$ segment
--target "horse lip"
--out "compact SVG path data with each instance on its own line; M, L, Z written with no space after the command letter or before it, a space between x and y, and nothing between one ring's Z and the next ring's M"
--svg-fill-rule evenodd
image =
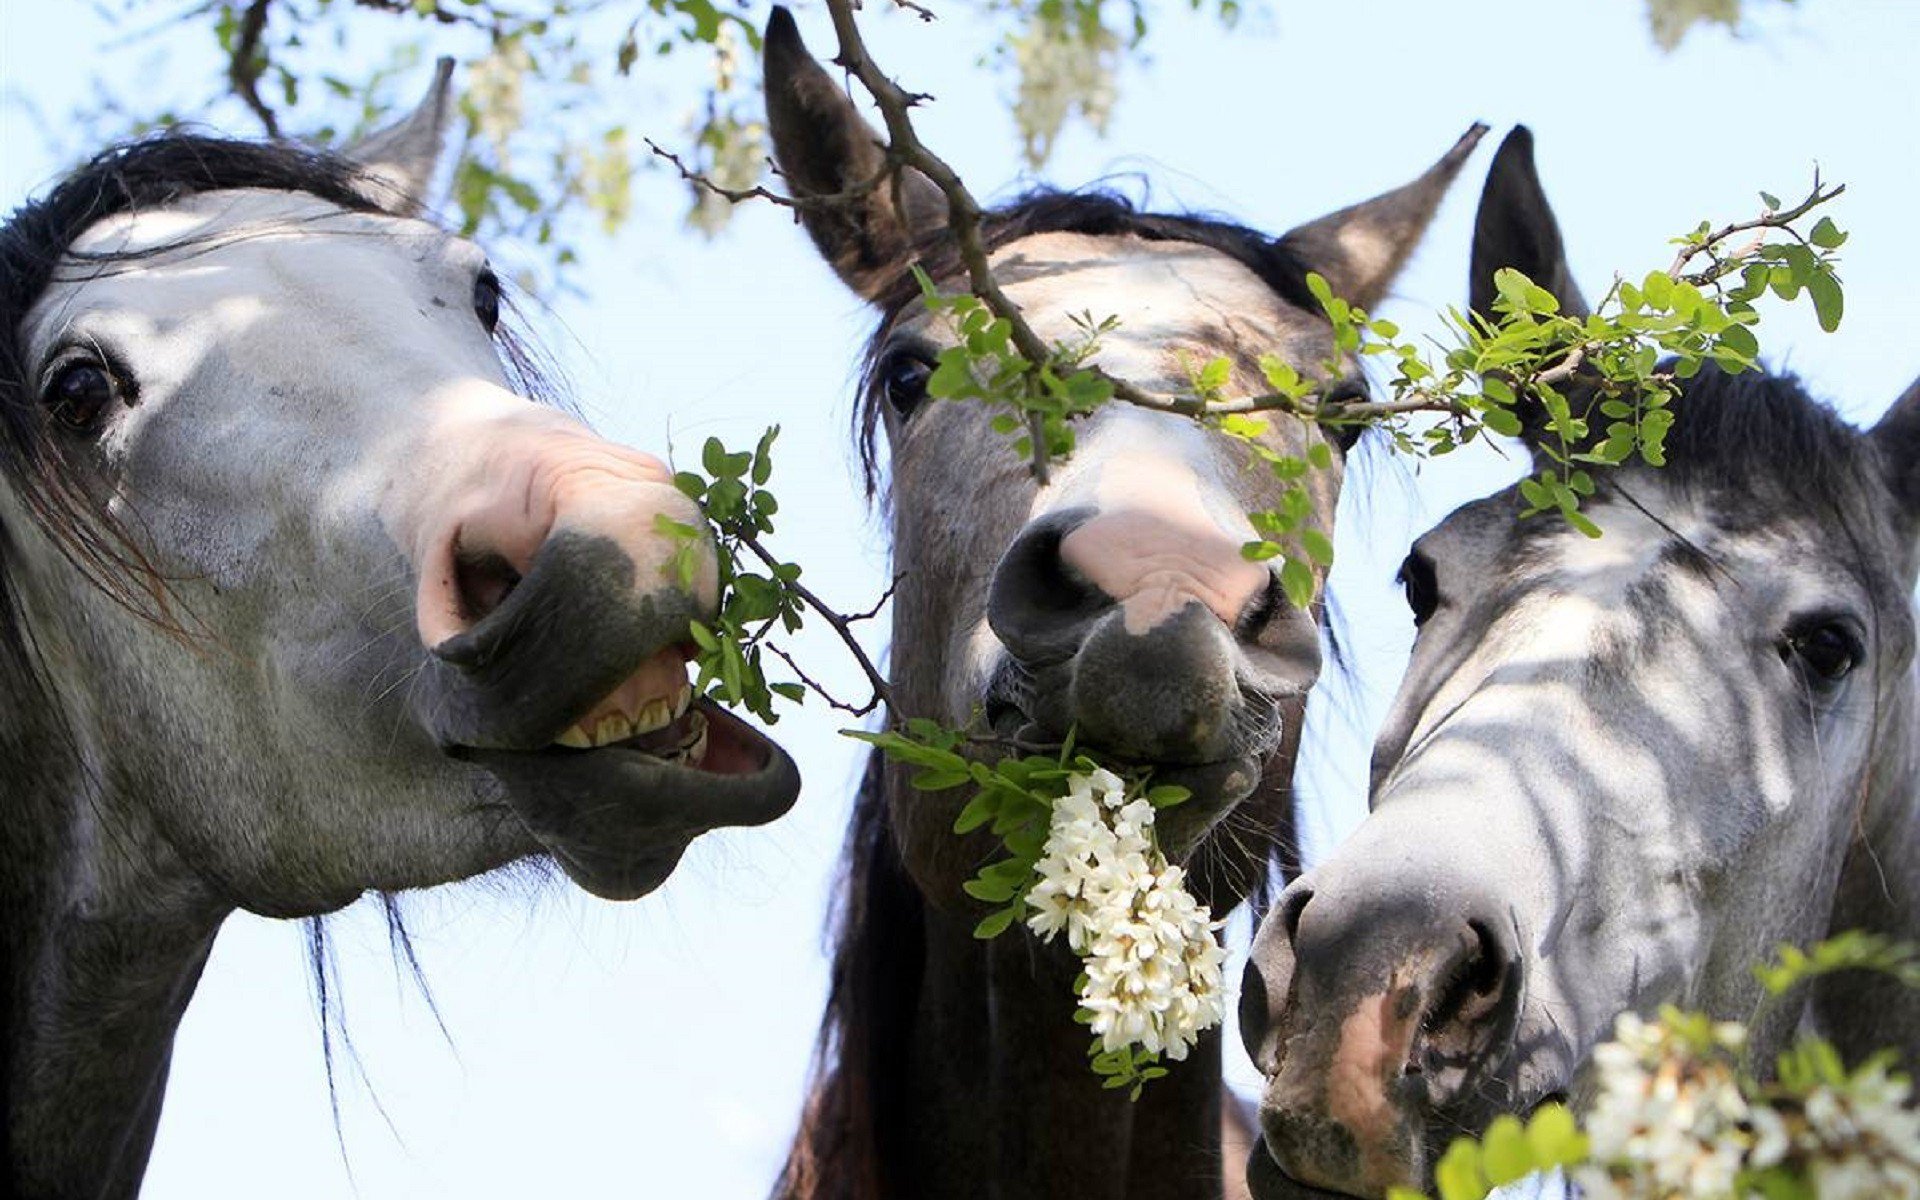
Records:
M481 768L501 787L505 803L576 884L602 898L631 900L659 886L693 837L717 827L761 825L786 813L798 797L800 781L797 765L782 748L724 710L704 700L695 703L709 723L710 736L723 744L709 749L709 756L731 750L757 752L760 760L744 771L722 772L673 763L617 745L587 751L545 747L531 751L448 747L447 754Z
M1343 1193L1330 1191L1302 1182L1287 1174L1278 1164L1262 1139L1256 1141L1250 1153L1246 1171L1246 1182L1253 1200L1349 1200Z

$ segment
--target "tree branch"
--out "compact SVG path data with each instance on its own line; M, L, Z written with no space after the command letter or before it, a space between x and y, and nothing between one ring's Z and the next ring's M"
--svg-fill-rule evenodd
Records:
M268 62L260 49L272 0L253 0L241 18L228 66L229 89L255 114L269 138L280 138L280 132L276 114L258 93L258 81Z

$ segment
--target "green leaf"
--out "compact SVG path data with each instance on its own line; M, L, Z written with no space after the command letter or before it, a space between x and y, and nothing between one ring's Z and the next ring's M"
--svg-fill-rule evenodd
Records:
M1823 331L1832 333L1840 326L1844 308L1844 297L1838 280L1830 270L1817 272L1809 277L1806 282L1808 294L1814 305L1818 321Z
M946 790L969 782L970 776L966 770L945 769L924 771L916 774L910 784L916 791L937 791Z
M1019 914L1019 908L1014 905L1010 905L991 914L976 925L972 935L977 939L988 940L997 937L1010 927Z
M1315 579L1312 569L1302 560L1288 558L1280 569L1280 580L1283 592L1295 607L1304 610L1311 608L1315 590Z
M993 793L983 791L975 795L964 807L954 823L953 829L956 834L966 834L992 820L999 810L999 801Z
M1018 889L1016 884L1000 879L976 878L965 881L962 885L962 889L967 895L987 903L1003 903L1011 899Z
M1526 1136L1539 1170L1569 1167L1586 1161L1590 1152L1590 1144L1585 1134L1581 1133L1571 1112L1562 1103L1548 1103L1538 1107L1527 1123Z
M1849 236L1835 224L1830 217L1823 216L1809 233L1809 239L1815 247L1826 250L1836 249L1843 245Z
M1185 787L1176 785L1159 785L1151 788L1146 792L1146 797L1154 808L1161 809L1175 806L1191 798L1191 790Z
M1479 1149L1472 1139L1463 1137L1454 1141L1435 1168L1435 1181L1441 1200L1483 1200L1490 1189L1481 1168Z
M1511 1114L1503 1114L1494 1120L1481 1139L1484 1171L1487 1181L1497 1187L1513 1182L1537 1170L1532 1149L1520 1120Z
M1302 530L1300 534L1302 546L1313 563L1328 568L1333 564L1335 551L1332 541L1320 530L1308 528Z

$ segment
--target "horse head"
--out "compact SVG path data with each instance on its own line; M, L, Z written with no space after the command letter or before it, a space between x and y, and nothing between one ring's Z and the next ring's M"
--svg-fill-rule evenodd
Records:
M1914 615L1920 389L1909 392L1871 432L1852 429L1786 377L1707 369L1681 383L1663 468L1634 465L1606 473L1585 512L1604 532L1594 540L1552 517L1524 518L1517 488L1465 506L1417 541L1402 571L1418 632L1409 670L1374 751L1370 818L1325 861L1286 889L1259 931L1242 992L1242 1030L1266 1081L1261 1112L1265 1143L1249 1170L1262 1197L1319 1189L1377 1197L1394 1185L1424 1186L1448 1141L1505 1113L1582 1092L1582 1071L1619 1016L1673 1002L1744 1020L1760 998L1751 967L1778 946L1858 926L1910 937L1920 922L1916 876ZM1473 308L1491 313L1494 271L1514 266L1556 293L1564 311L1583 311L1522 128L1499 151L1481 203L1474 251ZM1920 1049L1920 1012L1897 992L1873 1008L1823 995L1845 1047ZM1753 1034L1756 1061L1766 1062L1800 1015L1786 1008ZM1533 445L1544 437L1544 411L1532 400L1523 423ZM1590 389L1571 398L1577 412L1599 401Z
M768 116L776 157L816 246L849 287L880 309L862 400L868 433L885 428L896 564L895 695L905 713L965 726L982 719L1006 743L1059 743L1068 736L1108 759L1154 767L1158 781L1189 785L1196 799L1162 818L1163 844L1177 857L1190 851L1261 787L1265 803L1244 807L1235 836L1247 846L1269 847L1290 821L1288 779L1306 693L1322 667L1315 614L1286 601L1271 564L1249 561L1241 547L1259 538L1249 515L1282 507L1287 486L1258 457L1327 454L1333 464L1303 480L1318 528L1330 527L1347 438L1290 417L1273 418L1255 448L1173 413L1113 402L1075 424L1073 453L1040 483L981 404L933 402L926 391L938 354L959 339L950 319L928 312L910 267L918 264L946 292L965 287L944 195L910 168L890 175L880 139L802 43L791 17L779 10L766 34ZM1311 270L1356 304L1375 304L1408 257L1478 135L1476 128L1415 182L1273 238L1223 221L1146 213L1105 194L1038 193L984 217L994 279L1047 344L1092 347L1089 362L1159 398L1190 394L1195 371L1216 358L1229 361L1228 393L1267 392L1259 360L1271 352L1312 372L1338 360L1328 390L1349 397L1365 386L1355 363L1336 354L1331 328L1304 283ZM951 810L918 802L898 819L910 866L938 904L955 897L972 853L950 835ZM1235 899L1261 867L1243 862L1235 872Z

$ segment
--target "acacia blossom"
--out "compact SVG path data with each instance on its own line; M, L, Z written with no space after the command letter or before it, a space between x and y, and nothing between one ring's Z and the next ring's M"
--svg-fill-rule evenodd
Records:
M1221 964L1225 958L1209 911L1186 890L1183 869L1169 864L1153 842L1154 807L1146 798L1127 799L1124 781L1109 771L1070 775L1068 793L1054 804L1047 841L1035 869L1038 878L1028 893L1028 926L1048 942L1061 932L1086 966L1078 995L1091 1029L1107 1052L1132 1045L1183 1060L1201 1032L1220 1023L1224 1016Z
M1763 1194L1747 1174L1779 1168L1806 1182L1822 1200L1920 1200L1920 1114L1909 1107L1910 1085L1881 1062L1867 1065L1840 1084L1819 1084L1803 1095L1775 1102L1750 1094L1735 1066L1747 1032L1734 1022L1712 1026L1706 1049L1660 1022L1648 1022L1629 1012L1618 1019L1614 1041L1595 1049L1598 1093L1584 1124L1591 1143L1591 1163L1572 1172L1584 1195L1601 1200L1760 1198Z

